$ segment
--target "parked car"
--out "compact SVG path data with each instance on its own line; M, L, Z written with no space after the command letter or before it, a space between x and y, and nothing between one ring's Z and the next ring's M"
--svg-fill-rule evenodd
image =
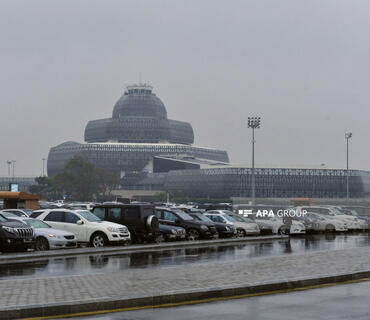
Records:
M60 230L68 231L75 234L78 243L85 243L95 247L100 247L116 243L129 243L131 239L130 237L130 233L127 227L123 225L101 220L101 219L93 214L89 211L85 210L52 209L51 209L47 209L37 217L39 219L44 221L54 228Z
M342 206L343 209L345 209L347 214L350 215L354 216L365 221L366 221L367 225L366 229L369 230L370 228L370 209L369 207L359 206Z
M73 248L77 247L77 240L74 234L70 232L56 229L53 228L45 222L38 219L30 218L23 218L19 217L15 218L10 218L8 219L16 220L26 224L34 229L34 233L36 238L35 249L41 251L52 249L58 249Z
M257 223L263 222L271 227L274 234L290 234L294 235L299 234L304 234L306 231L304 224L298 221L292 219L292 223L288 231L288 228L284 223L282 219L276 216L262 215L257 216L256 213L254 213L248 216Z
M196 220L183 211L179 209L163 207L156 207L156 214L161 224L183 227L186 231L188 240L211 239L218 238L217 230L213 223L205 222Z
M317 213L321 215L330 216L335 216L335 218L343 221L346 222L348 230L358 230L365 229L367 225L368 224L364 221L353 216L345 214L333 206L304 206L300 207L296 207L297 210L309 212Z
M0 213L3 212L11 213L19 217L29 217L31 213L32 215L33 210L27 209L3 209L5 210L1 210Z
M35 245L35 240L34 229L23 223L18 221L12 221L7 218L2 214L0 214L0 252L15 251L26 251L30 248L33 249Z
M203 213L191 211L187 213L196 220L205 222L212 223L216 228L220 238L228 238L236 236L237 232L234 226L233 225L229 225L225 223L215 222L210 219L205 215Z
M165 225L163 224L159 224L159 229L165 241L180 240L185 240L186 238L186 231L184 228L176 226Z
M104 220L122 224L128 227L133 242L137 243L150 242L161 242L163 237L160 232L158 219L156 216L154 206L147 204L125 204L117 202L110 203L105 203L97 205L92 209L93 214Z
M248 235L259 235L260 231L258 225L254 222L248 222L244 221L241 217L237 216L232 212L227 210L210 210L204 214L214 222L226 223L226 224L234 226L237 232L237 237L244 237Z
M295 218L304 224L306 228L306 232L324 232L322 231L329 232L341 232L349 230L348 229L346 224L347 223L343 221L331 216L319 215L321 214L307 212L306 215Z

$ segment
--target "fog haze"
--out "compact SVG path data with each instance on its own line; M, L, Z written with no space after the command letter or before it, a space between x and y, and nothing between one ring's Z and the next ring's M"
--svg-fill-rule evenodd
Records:
M47 156L49 148L66 141L83 142L84 127L90 120L110 117L115 103L123 93L127 83L149 82L165 105L170 119L187 121L192 124L195 135L195 145L226 149L232 163L250 163L250 132L247 128L247 116L259 114L262 118L261 128L256 133L256 164L268 165L345 167L345 143L344 134L347 130L353 132L350 148L351 154L351 167L370 170L370 150L368 142L370 135L370 3L366 1L329 0L241 1L108 1L34 1L0 1L0 77L1 99L0 138L0 176L7 176L6 160L16 160L16 175L29 176L42 174L42 158Z

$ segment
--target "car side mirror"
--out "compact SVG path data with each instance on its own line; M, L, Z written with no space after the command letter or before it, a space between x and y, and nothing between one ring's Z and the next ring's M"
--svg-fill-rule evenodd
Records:
M78 225L82 225L85 223L81 220L78 220L77 223Z

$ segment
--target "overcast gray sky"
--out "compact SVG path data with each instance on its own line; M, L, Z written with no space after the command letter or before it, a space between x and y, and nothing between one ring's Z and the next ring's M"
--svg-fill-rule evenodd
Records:
M47 156L49 148L68 140L83 142L84 128L88 120L110 117L114 104L123 93L126 84L148 80L167 108L169 118L188 121L193 125L196 145L226 149L233 163L250 163L250 133L246 127L247 116L262 115L262 128L257 131L256 163L270 165L318 166L324 162L330 167L345 167L345 130L353 131L351 143L351 165L356 168L370 169L370 100L370 2L357 0L277 0L203 1L196 0L110 1L77 0L69 1L1 1L0 3L0 86L1 90L0 147L0 175L7 175L6 159L16 159L16 175L39 175L42 171L42 158Z

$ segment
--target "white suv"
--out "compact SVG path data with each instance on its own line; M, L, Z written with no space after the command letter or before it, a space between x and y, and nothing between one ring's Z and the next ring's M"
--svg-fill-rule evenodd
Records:
M130 233L126 226L102 220L89 211L85 210L52 209L49 209L37 216L37 218L46 222L54 228L71 232L76 235L77 241L80 243L87 243L95 247L100 247L105 246L110 243L118 243L122 242L126 244L131 241Z

